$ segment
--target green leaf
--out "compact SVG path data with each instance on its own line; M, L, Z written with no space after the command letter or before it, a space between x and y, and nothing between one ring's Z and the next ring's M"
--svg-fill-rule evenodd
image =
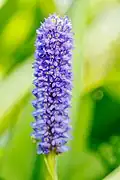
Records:
M93 101L94 105L93 119L92 122L91 132L89 135L89 139L93 138L92 139L91 145L96 148L99 144L109 140L109 139L112 135L119 134L119 127L120 125L119 120L120 116L119 113L120 105L120 101L117 100L108 93L108 91L106 91L106 88L99 88L91 92L91 100Z
M119 57L119 50L118 52L119 46L119 42L118 44L119 38L120 26L119 22L120 14L120 7L118 6L113 6L108 9L101 12L92 23L90 27L88 29L85 36L86 36L84 43L84 56L85 62L84 81L84 85L83 92L90 92L92 88L93 89L100 86L105 85L108 83L118 80L118 71L116 71L116 65L115 67L116 63L118 68L120 64L117 57ZM114 45L116 47L114 50ZM115 49L116 49L118 50L116 52Z
M55 2L56 1L52 0L47 1L47 4L46 1L42 0L37 0L37 4L38 3L40 8L46 18L50 13L52 13L56 12L56 7Z
M6 147L6 151L3 158L2 164L2 168L0 171L1 177L5 178L7 180L29 180L32 174L32 169L34 166L35 159L36 155L35 145L32 142L30 136L30 134L32 130L30 126L30 124L32 120L32 116L31 114L32 108L31 104L30 104L26 106L20 114L19 119L15 127L11 138L7 146Z
M4 31L1 35L1 43L0 41L1 47L0 51L1 55L1 66L5 67L4 68L4 73L5 75L7 71L12 68L13 71L13 66L19 62L21 62L25 60L25 59L22 54L25 54L25 55L23 55L28 58L28 56L30 57L33 52L34 44L33 37L35 37L35 31L36 27L35 22L36 17L35 16L35 10L28 9L27 11L25 10L20 10L15 13L10 20L9 23L5 26ZM32 43L29 42L32 40ZM26 49L29 48L29 51ZM25 56L26 54L28 55L26 56ZM13 35L14 33L14 37ZM7 52L6 50L7 48ZM21 57L20 55L21 53ZM16 29L17 28L19 29ZM21 52L22 50L22 53Z
M1 86L0 91L1 96L0 107L0 133L8 127L8 125L14 121L14 119L9 119L10 114L14 112L12 111L14 108L19 108L20 104L20 101L25 98L25 97L28 93L32 84L32 70L31 59L27 61L25 61L27 62L17 67L12 73L12 74L2 81L0 85ZM6 118L6 122L5 120ZM16 104L16 107L15 106ZM19 109L18 110L19 112Z
M46 169L44 161L43 155L36 155L36 157L33 169L32 170L32 174L30 180L38 180L45 179L45 169Z
M116 180L120 179L120 167L118 167L118 168L113 171L113 172L103 179L104 180Z
M0 10L0 23L1 27L0 30L0 34L4 29L4 28L8 22L9 20L12 16L17 10L18 6L18 0L14 1L15 0L7 0ZM13 5L14 3L14 7Z

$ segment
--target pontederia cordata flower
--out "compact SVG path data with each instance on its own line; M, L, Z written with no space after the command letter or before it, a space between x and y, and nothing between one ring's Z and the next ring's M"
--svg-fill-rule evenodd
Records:
M73 39L73 35L71 22L68 17L60 17L55 14L50 15L36 32L37 36L35 44L36 48L35 55L35 62L33 63L34 73L34 78L35 76L34 82L35 88L33 91L33 93L36 98L32 103L36 110L32 113L36 121L32 123L33 131L32 136L37 142L37 154L47 154L51 151L53 151L57 154L64 152L68 149L65 145L70 138L69 131L72 128L69 124L70 120L69 115L69 109L71 101L72 79L72 59Z

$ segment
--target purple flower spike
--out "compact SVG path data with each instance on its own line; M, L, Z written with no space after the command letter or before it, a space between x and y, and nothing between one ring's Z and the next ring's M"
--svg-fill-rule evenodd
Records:
M69 149L65 145L70 138L69 131L72 128L69 125L70 120L68 111L70 106L72 85L72 68L71 61L72 57L73 41L72 25L68 17L60 17L55 14L54 15L50 15L36 32L37 36L35 44L36 48L35 55L35 61L33 65L35 78L33 82L35 89L33 90L33 94L36 98L32 103L35 108L33 115L36 121L32 125L33 131L32 138L37 141L37 154L48 154L51 150L58 154L63 152Z

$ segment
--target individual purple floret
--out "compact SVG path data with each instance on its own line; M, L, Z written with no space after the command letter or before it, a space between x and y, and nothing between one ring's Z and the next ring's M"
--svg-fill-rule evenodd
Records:
M36 121L32 123L32 127L34 131L32 134L32 138L37 141L37 154L48 154L51 150L58 154L63 152L69 149L65 145L70 138L69 131L71 128L69 124L70 120L69 115L69 110L71 98L72 82L72 64L71 66L72 61L73 37L71 21L66 17L60 17L55 14L50 15L36 32L37 36L35 44L36 48L35 55L35 61L33 65L35 78L33 82L35 89L33 90L33 94L36 98L32 103L35 108L33 115Z

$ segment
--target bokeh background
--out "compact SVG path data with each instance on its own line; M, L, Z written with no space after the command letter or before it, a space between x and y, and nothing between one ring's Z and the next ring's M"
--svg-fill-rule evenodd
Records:
M36 146L31 142L30 134L32 131L30 124L33 120L31 113L33 110L31 103L33 98L31 94L33 77L31 65L34 60L34 52L35 30L39 27L41 22L51 13L57 12L62 15L66 14L71 18L75 35L75 47L73 60L74 82L71 115L73 130L73 139L70 143L71 150L58 157L58 170L59 180L101 180L105 178L105 180L120 180L120 175L116 177L120 170L118 167L120 163L120 0L55 0L0 0L0 180L44 180L45 176L45 170L43 156L36 155Z

